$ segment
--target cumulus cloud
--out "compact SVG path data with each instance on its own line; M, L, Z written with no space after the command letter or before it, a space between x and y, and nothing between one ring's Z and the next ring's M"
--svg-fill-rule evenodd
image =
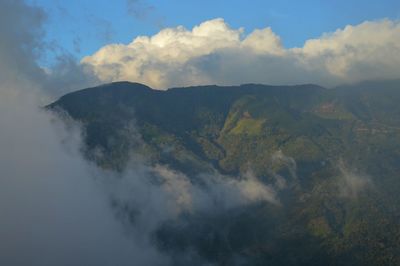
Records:
M400 53L400 23L391 20L369 21L353 26L349 26L332 33L325 33L319 38L306 41L303 47L287 49L282 46L280 38L270 28L258 29L246 35L243 28L233 29L221 18L204 22L190 30L183 27L167 28L152 36L139 36L128 44L111 44L102 48L92 55L83 58L81 63L90 67L102 81L128 80L145 83L156 88L165 88L173 86L185 86L210 83L225 85L249 82L255 82L275 84L302 83L318 83L328 86L374 78L397 78L399 74L400 59L395 55Z
M399 70L400 60L398 56L400 53L400 47L399 43L400 37L400 24L398 21L383 20L379 21L368 21L355 26L348 26L333 33L327 33L318 39L308 40L302 49L294 49L312 62L320 61L328 73L341 79L353 81L365 79L388 78L397 78L400 74Z

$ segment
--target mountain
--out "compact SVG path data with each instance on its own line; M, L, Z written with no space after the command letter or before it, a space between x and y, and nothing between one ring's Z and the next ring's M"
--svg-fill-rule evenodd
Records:
M63 110L82 125L84 133L84 155L102 168L122 172L127 167L133 151L142 156L152 165L165 165L195 179L199 173L216 173L232 178L250 173L258 177L266 184L274 184L280 201L279 205L257 204L232 212L221 213L216 218L191 214L174 223L164 224L154 235L161 250L172 255L187 249L194 250L205 262L226 265L400 265L400 80L373 81L327 89L316 85L272 86L253 84L226 87L214 86L201 86L157 91L139 83L116 82L67 94L47 107L55 111ZM186 265L177 257L175 265Z

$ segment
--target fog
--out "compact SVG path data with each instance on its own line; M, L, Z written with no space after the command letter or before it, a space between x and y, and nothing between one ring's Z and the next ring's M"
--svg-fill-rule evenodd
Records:
M131 265L132 261L142 264L157 264L147 260L159 259L149 248L136 245L127 237L123 225L116 220L108 199L99 182L95 181L96 172L95 168L83 160L79 153L80 137L79 127L73 125L68 126L40 108L44 100L50 97L45 93L48 80L43 70L37 66L36 61L44 46L41 40L43 36L42 25L45 16L40 9L27 6L23 1L4 0L0 2L0 126L0 167L1 171L0 182L0 265Z
M95 170L80 157L78 148L79 140L77 132L71 136L72 132L64 133L65 127L60 123L51 122L51 117L35 107L32 100L19 95L18 99L7 97L8 102L0 101L1 108L0 123L2 127L0 135L0 166L2 170L0 182L0 209L2 218L0 222L0 264L5 265L129 265L129 261L142 261L136 256L145 256L144 252L151 252L148 248L138 251L141 247L135 246L124 233L123 227L115 218L108 201L99 184L94 181ZM147 255L144 259L151 258Z

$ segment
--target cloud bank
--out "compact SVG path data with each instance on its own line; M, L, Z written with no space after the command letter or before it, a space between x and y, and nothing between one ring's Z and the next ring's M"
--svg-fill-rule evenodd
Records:
M400 74L400 57L395 55L400 55L400 22L386 19L377 21L367 21L358 25L343 28L331 33L325 33L319 38L306 41L303 47L287 49L282 45L280 37L269 28L257 29L247 35L243 28L233 29L222 18L204 22L190 30L183 27L167 28L152 36L139 36L128 44L111 44L103 47L93 54L82 59L81 64L90 68L102 82L122 80L141 82L160 89L176 86L186 86L202 84L215 84L224 85L246 83L290 84L299 83L315 83L330 86L369 79L399 78Z

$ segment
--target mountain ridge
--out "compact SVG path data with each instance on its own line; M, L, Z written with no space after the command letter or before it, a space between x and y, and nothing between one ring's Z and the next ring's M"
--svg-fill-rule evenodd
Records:
M85 157L103 168L123 172L129 163L132 151L144 157L150 165L163 165L187 176L195 183L199 174L220 174L232 179L252 173L266 184L274 186L281 201L281 208L264 203L234 212L222 213L214 217L200 219L197 214L187 215L182 220L162 225L155 235L161 249L170 255L190 247L198 253L207 263L226 264L237 254L244 256L249 265L324 265L395 265L400 263L400 225L398 221L400 214L400 175L400 81L377 81L326 89L317 85L275 86L248 84L237 86L199 86L158 91L141 84L124 82L113 83L68 94L49 106L51 110L62 109L82 125ZM220 232L234 234L241 230L242 240L226 239ZM215 236L217 242L210 242L202 234ZM218 226L209 222L218 220L226 221ZM200 236L194 232L205 230Z

